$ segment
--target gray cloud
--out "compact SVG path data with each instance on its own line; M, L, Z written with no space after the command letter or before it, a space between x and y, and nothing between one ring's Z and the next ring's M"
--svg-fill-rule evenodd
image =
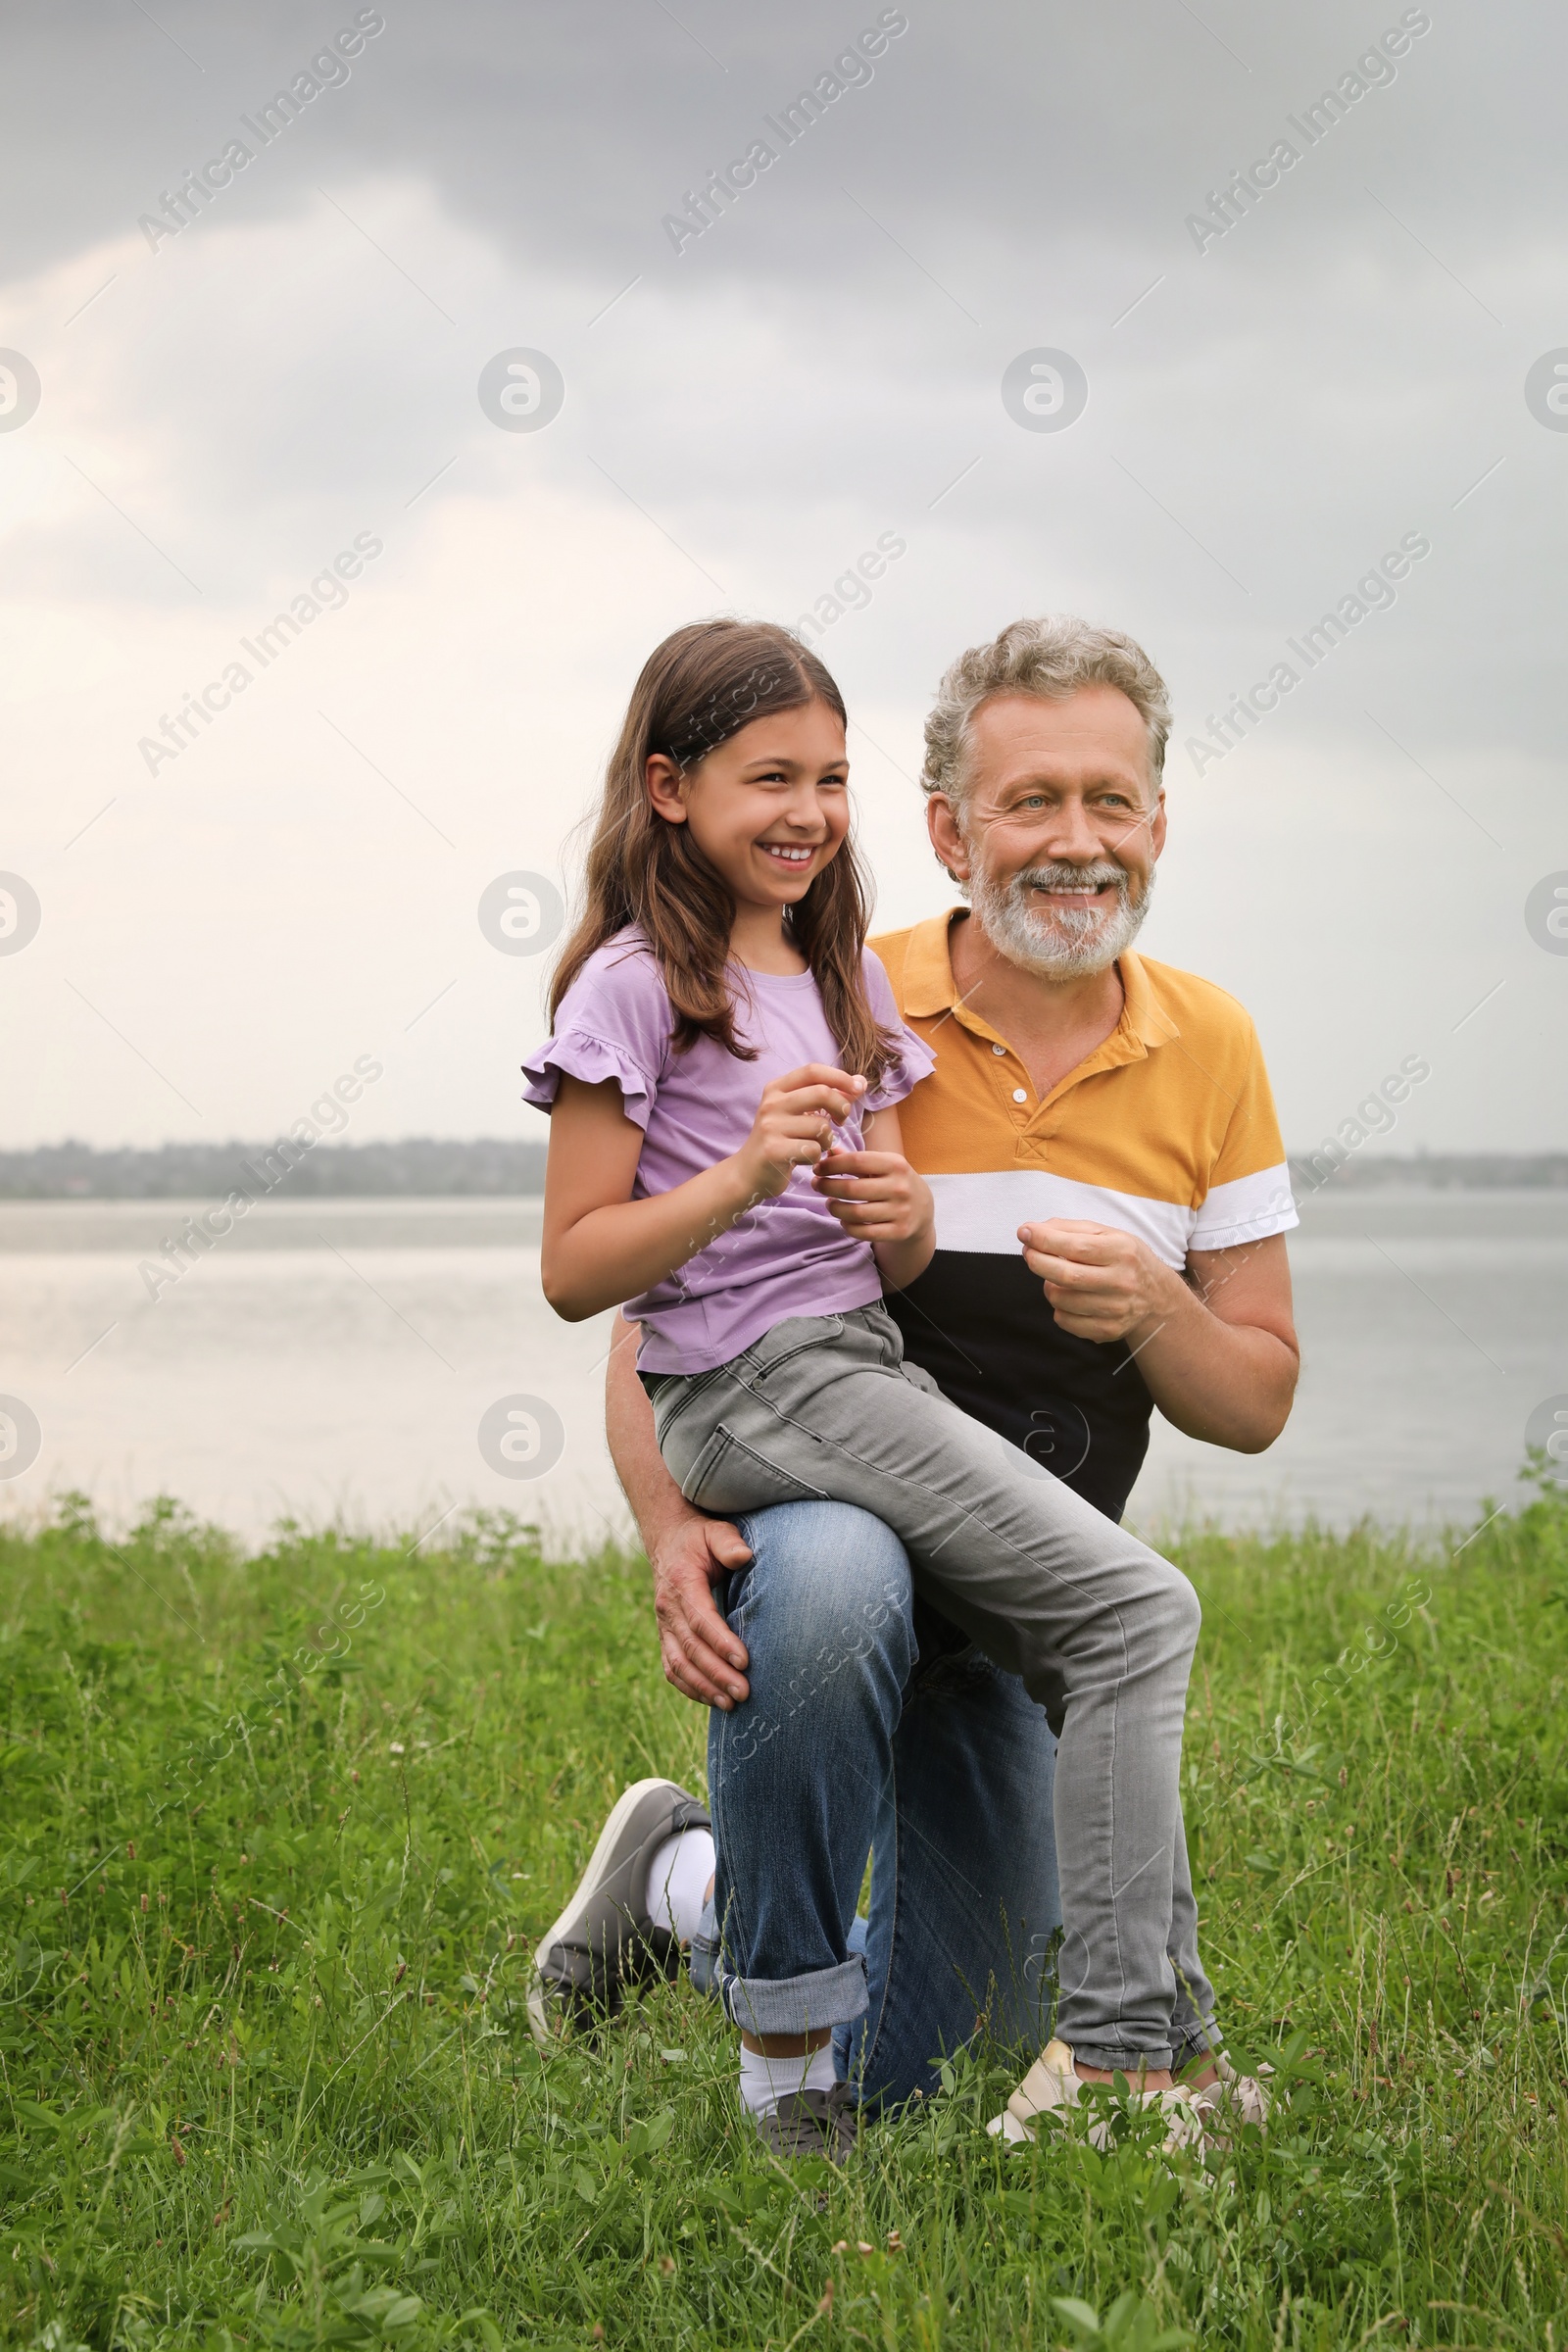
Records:
M897 576L823 641L872 730L908 763L924 696L952 652L1021 610L1072 605L1139 631L1178 695L1170 772L1179 819L1155 948L1224 976L1257 1010L1308 1132L1355 1083L1346 1041L1370 997L1391 996L1403 1027L1507 966L1520 1004L1560 980L1530 963L1518 909L1538 872L1564 861L1554 806L1557 519L1568 443L1526 410L1525 371L1568 334L1561 313L1560 20L1543 6L1437 8L1396 69L1200 253L1186 222L1411 11L1339 0L1305 18L1152 0L1093 13L914 8L874 67L678 255L660 224L883 13L814 0L784 22L698 5L406 7L178 236L150 251L135 222L359 12L285 5L249 19L103 1L64 27L40 16L13 29L4 185L13 339L40 367L44 405L0 453L53 485L8 533L9 594L85 612L147 671L92 728L62 713L50 739L54 781L89 814L112 746L210 671L210 657L362 528L384 532L400 656L377 687L388 734L438 737L444 679L425 660L464 585L440 554L462 533L468 570L510 598L530 561L571 559L571 588L529 616L531 669L468 684L497 735L516 729L521 680L567 664L595 709L573 714L571 810L582 805L626 674L659 630L693 612L745 608L792 619L884 528L908 540ZM1433 552L1250 736L1200 776L1184 750L1407 532L1426 533ZM545 434L498 434L475 398L483 363L517 343L548 350L566 377L566 406ZM1039 345L1070 351L1089 376L1089 407L1066 433L1020 432L1000 398L1008 362ZM1546 1140L1561 1123L1530 1079L1528 1021L1471 1073L1498 1141ZM934 889L898 773L862 760L868 820L893 898ZM1475 1104L1457 1081L1422 1102L1435 1140L1467 1141ZM216 778L241 758L249 716L202 751ZM361 622L311 662L368 662ZM447 1118L494 1125L481 1092Z

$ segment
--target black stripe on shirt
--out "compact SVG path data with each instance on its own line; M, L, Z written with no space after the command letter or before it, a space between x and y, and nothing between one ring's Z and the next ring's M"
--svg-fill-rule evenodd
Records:
M1152 1400L1126 1344L1092 1342L1061 1332L1036 1277L1017 1255L937 1250L926 1270L907 1290L889 1294L884 1302L901 1327L908 1359L928 1372L956 1404L1028 1453L1109 1518L1119 1520L1147 1453Z

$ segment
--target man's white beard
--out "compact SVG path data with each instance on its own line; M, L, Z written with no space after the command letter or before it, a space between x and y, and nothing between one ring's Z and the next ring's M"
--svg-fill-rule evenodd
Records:
M982 860L977 859L967 890L976 916L997 951L1015 966L1052 979L1085 978L1105 970L1132 944L1147 914L1154 878L1152 867L1140 895L1134 896L1134 878L1124 867L1103 858L1082 866L1051 861L1021 871L1000 886L994 882ZM1073 906L1037 895L1041 889L1116 887L1117 899L1111 907Z

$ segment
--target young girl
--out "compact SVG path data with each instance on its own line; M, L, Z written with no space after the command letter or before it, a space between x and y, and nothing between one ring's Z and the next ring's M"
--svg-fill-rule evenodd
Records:
M569 1321L619 1305L645 1332L639 1359L663 1458L687 1500L725 1517L788 1499L830 1497L865 1507L894 1529L937 1603L1044 1705L1059 1740L1054 1803L1063 1924L1056 2034L993 2128L1029 2137L1032 2115L1078 2100L1080 2082L1123 2071L1171 2103L1173 1875L1180 1839L1178 1778L1185 1693L1200 1612L1183 1575L942 1396L926 1373L904 1363L900 1332L879 1298L921 1272L933 1250L932 1195L903 1155L897 1105L933 1064L931 1051L900 1021L885 972L864 945L868 912L850 833L844 703L825 667L791 635L771 626L714 620L681 629L657 649L640 675L609 773L587 865L587 910L564 952L552 995L553 1037L526 1064L529 1100L553 1112L544 1220L543 1288ZM1174 1956L1190 1987L1206 1996L1190 1936L1177 1931Z

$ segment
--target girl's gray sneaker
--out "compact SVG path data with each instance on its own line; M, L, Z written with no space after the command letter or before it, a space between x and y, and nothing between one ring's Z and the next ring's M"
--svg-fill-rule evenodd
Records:
M534 2038L546 2047L573 2026L601 2024L619 2010L624 1983L675 1972L680 1950L667 1930L654 1926L648 1915L647 1886L650 1862L662 1842L687 1829L710 1829L710 1815L699 1799L669 1780L646 1779L628 1787L611 1811L587 1867L563 1911L536 1949L527 2010Z

